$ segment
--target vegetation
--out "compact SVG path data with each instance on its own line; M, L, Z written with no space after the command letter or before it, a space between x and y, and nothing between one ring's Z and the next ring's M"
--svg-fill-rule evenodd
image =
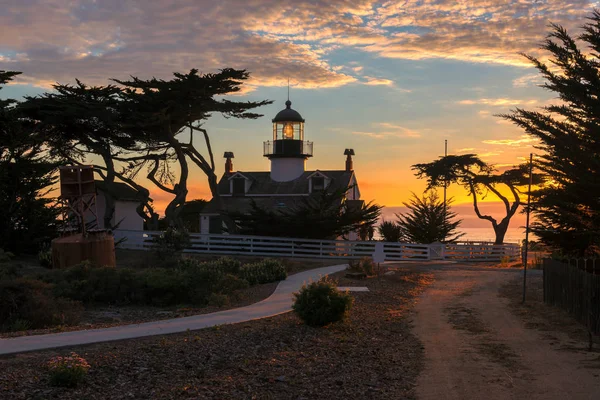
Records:
M353 299L350 294L338 291L336 283L326 276L320 280L303 286L299 292L294 294L294 299L293 309L298 316L308 325L313 326L323 326L343 320L347 315L353 303Z
M236 296L238 291L252 285L279 281L286 278L286 270L279 260L269 260L243 265L237 260L226 257L213 261L201 262L192 258L182 258L169 268L130 269L126 268L94 267L87 262L68 269L48 271L35 277L21 277L17 271L6 268L0 268L0 330L11 330L43 328L58 325L71 325L78 323L83 311L83 306L90 307L101 305L131 305L170 306L186 304L199 306L228 304L230 296Z
M449 199L445 204L437 195L435 191L431 191L419 197L413 193L412 199L408 202L403 203L409 210L402 214L397 214L398 220L397 225L400 232L401 240L407 242L428 244L436 242L454 242L461 238L465 234L456 232L461 222L457 217L456 213L452 212L450 205L453 199Z
M55 173L58 165L50 156L44 145L44 137L35 131L32 123L24 117L21 105L10 99L0 101L0 222L0 242L5 250L17 253L36 253L44 243L49 242L56 234L56 219L58 212L53 205L55 201L51 196L51 187L56 181ZM20 73L10 71L0 71L0 88Z
M478 218L489 221L492 225L495 233L495 244L503 244L506 233L511 219L515 214L521 204L520 188L529 183L528 165L521 165L503 172L499 172L491 165L483 161L476 154L466 154L464 155L449 155L429 163L417 164L412 166L418 178L427 178L428 189L442 187L447 184L458 184L464 187L472 198L475 212ZM487 196L490 192L501 200L505 207L506 215L498 222L493 216L482 214L479 207L478 197ZM544 179L543 174L535 174L533 184L543 183ZM501 187L505 187L511 192L512 201L501 192Z
M75 353L73 351L70 356L66 357L59 356L55 357L48 362L48 368L50 376L50 383L52 386L73 388L76 387L83 382L90 369L90 366L86 360Z
M240 276L252 285L265 283L283 280L287 278L287 273L283 265L279 261L271 259L266 259L257 263L244 265L240 270Z
M102 178L104 185L105 210L103 223L106 228L116 229L118 221L113 225L116 196L115 182L117 178L137 191L141 203L137 210L138 214L148 222L157 218L150 204L149 191L138 183L127 178L127 170L118 164L117 158L142 150L142 145L138 135L123 131L121 111L123 90L115 85L101 86L88 86L77 79L76 85L53 85L53 92L34 97L27 97L22 106L27 116L36 121L36 131L42 133L52 155L66 164L76 165L83 163L93 163L95 173Z
M161 260L172 260L172 258L181 252L190 245L190 234L184 229L180 229L172 227L168 227L161 235L154 239L154 250L157 256Z
M600 160L597 156L600 152L600 110L597 103L600 92L599 68L600 64L600 11L595 10L583 28L583 33L573 39L563 27L556 25L540 48L549 52L550 62L546 64L532 56L525 56L537 68L546 82L541 86L556 94L560 101L553 105L543 107L540 111L529 111L518 108L503 117L524 129L526 133L539 141L539 148L544 152L536 157L535 167L549 177L548 184L532 192L532 208L535 218L532 229L542 242L568 255L581 256L600 255L600 197L591 194L600 193ZM589 49L581 49L580 44L586 45Z
M359 260L354 260L350 261L348 271L352 272L364 274L365 277L371 276L375 275L375 265L371 257L364 257Z
M132 179L144 168L148 168L147 178L160 189L174 196L165 211L165 216L171 225L182 229L183 223L180 217L188 193L187 182L189 175L189 162L193 163L207 176L209 187L214 198L220 201L213 152L209 134L203 123L215 112L227 117L255 119L262 115L251 112L255 108L272 103L269 101L233 101L221 98L222 96L239 92L244 81L250 77L248 71L225 68L216 73L198 74L198 70L193 69L188 73L174 73L174 78L168 81L154 78L147 80L132 77L130 81L113 80L123 86L120 107L124 130L142 144L140 154L119 159L128 163L128 178ZM204 155L200 152L194 141L198 133L207 151ZM189 130L189 139L181 140L182 132Z
M0 330L7 331L13 331L27 329L34 329L57 325L69 325L77 323L83 314L83 306L79 302L70 300L63 297L58 297L53 294L52 285L38 280L6 275L0 282Z
M364 226L374 224L380 216L382 207L374 203L362 204L360 208L349 207L345 201L346 192L350 188L332 191L324 191L312 196L302 198L299 202L284 208L262 208L252 201L250 211L245 213L235 212L229 214L230 218L236 221L238 232L242 234L284 237L289 237L290 233L295 237L317 239L332 239L358 231Z
M384 241L389 242L399 242L401 239L401 234L400 227L395 223L391 221L384 221L378 226L378 232L380 236Z

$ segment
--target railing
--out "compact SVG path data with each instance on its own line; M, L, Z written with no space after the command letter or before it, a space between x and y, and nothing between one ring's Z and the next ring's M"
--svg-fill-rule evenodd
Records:
M341 258L356 259L372 256L378 246L382 246L386 261L417 260L493 261L499 261L506 258L513 260L519 257L519 246L514 244L502 245L440 244L416 244L367 241L321 240L256 236L203 234L190 234L190 246L183 251L191 253L198 253L232 255L246 255L303 258ZM122 240L119 247L129 249L148 250L154 246L154 239L163 233L159 231L136 231L118 230L114 232L116 241Z
M264 142L264 156L300 156L312 157L313 153L313 142L308 141L285 139Z
M572 260L565 262L549 259L543 259L543 272L544 302L549 305L559 307L566 311L587 327L590 333L600 334L600 260Z

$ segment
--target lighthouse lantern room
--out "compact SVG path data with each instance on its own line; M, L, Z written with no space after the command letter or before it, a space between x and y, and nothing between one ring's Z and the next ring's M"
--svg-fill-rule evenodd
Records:
M278 182L285 182L293 180L301 176L305 171L305 163L307 159L313 155L313 143L308 141L304 141L304 123L305 121L297 111L291 108L291 102L288 98L286 102L286 108L279 112L272 121L273 123L273 140L264 142L264 156L269 158L271 162L271 179Z

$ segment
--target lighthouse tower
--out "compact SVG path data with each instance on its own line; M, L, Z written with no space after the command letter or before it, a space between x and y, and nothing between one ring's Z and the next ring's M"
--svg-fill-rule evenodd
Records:
M272 180L279 182L285 182L294 180L301 176L305 171L305 164L307 159L313 155L313 142L304 141L304 123L305 121L297 111L291 108L291 101L288 99L285 104L286 108L280 111L273 119L273 140L264 142L264 156L268 158L271 162L271 167L270 176Z

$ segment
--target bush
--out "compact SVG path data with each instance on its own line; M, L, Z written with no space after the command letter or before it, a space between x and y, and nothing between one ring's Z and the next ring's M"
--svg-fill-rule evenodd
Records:
M48 367L50 375L50 383L52 386L65 387L76 387L83 381L88 373L90 366L86 360L75 353L71 353L70 357L56 357L50 360L48 364Z
M213 293L209 296L208 300L208 304L212 306L221 307L225 306L229 304L229 298L228 296L224 294Z
M373 261L370 257L364 257L359 260L351 261L349 265L349 270L353 272L358 272L363 273L367 276L371 276L375 275L375 265Z
M186 248L190 246L190 237L187 231L169 227L157 238L154 241L154 247L157 257L161 260L171 259Z
M40 265L41 266L47 268L52 268L53 264L52 259L52 252L51 247L46 245L41 248L38 254L38 261Z
M118 269L110 267L94 267L88 261L76 266L62 270L56 270L41 276L41 279L54 284L54 294L58 297L64 297L88 303L126 304L138 302L140 300L143 281L135 270L127 269Z
M83 313L83 306L78 302L63 298L54 298L51 285L38 280L21 278L0 280L0 327L4 330L11 330L22 329L23 327L35 329L58 325L70 325L78 323Z
M240 276L247 281L251 285L267 283L283 280L287 278L287 272L284 266L279 260L270 259L266 259L256 263L243 265L240 270Z
M294 294L295 300L293 305L293 309L298 316L309 326L324 326L344 319L353 303L353 298L347 293L341 292L337 289L337 285L330 278L326 277L318 281L303 286L299 292Z
M384 241L389 242L399 242L401 239L401 229L396 223L389 221L384 220L377 228L379 234Z
M4 251L1 247L0 250L0 264L5 263L6 263L14 258L14 254L13 253Z

